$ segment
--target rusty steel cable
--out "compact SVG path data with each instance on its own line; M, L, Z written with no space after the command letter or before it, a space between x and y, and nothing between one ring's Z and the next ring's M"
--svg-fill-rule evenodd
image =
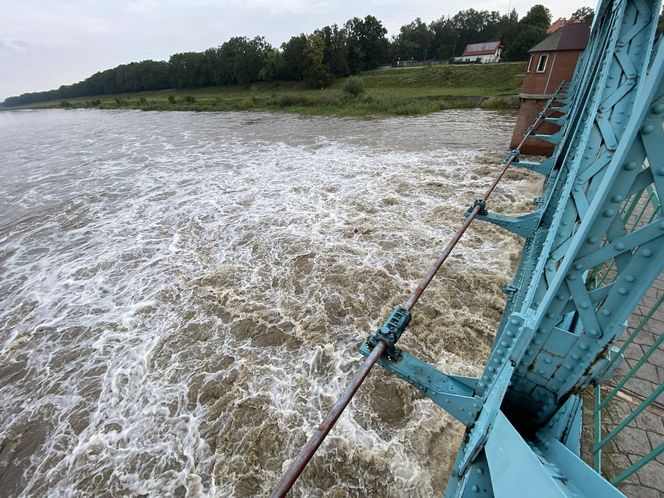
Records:
M270 498L281 498L285 496L299 477L340 416L387 347L384 342L378 342L325 418L297 456L270 495ZM560 86L549 100L533 124L528 129L518 146L513 151L498 175L481 198L477 200L461 226L407 300L403 306L408 312L412 309L472 222L484 208L486 202L511 165L518 156L518 152L528 138L539 126L545 118L545 113L556 99L566 82L562 82Z

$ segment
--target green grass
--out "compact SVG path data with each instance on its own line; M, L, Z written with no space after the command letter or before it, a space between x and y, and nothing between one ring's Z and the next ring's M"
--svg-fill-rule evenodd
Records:
M345 116L396 115L418 115L445 109L478 107L495 109L519 107L517 96L525 70L525 63L503 63L487 65L448 65L419 68L388 68L365 72L360 75L366 84L366 91L355 98L342 92L346 79L337 80L329 87L322 90L310 89L302 82L286 82L258 83L248 86L213 87L183 90L169 90L113 95L104 95L46 102L23 106L27 108L59 108L136 109L162 111L231 111L252 110L279 111L306 114Z

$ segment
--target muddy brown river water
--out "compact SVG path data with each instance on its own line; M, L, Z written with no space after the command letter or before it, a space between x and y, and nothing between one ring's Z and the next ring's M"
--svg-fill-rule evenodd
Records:
M447 111L416 118L347 119L254 113L155 113L132 111L53 110L0 112L0 496L174 496L265 496L323 417L359 363L358 345L408 294L458 226L466 206L487 187L505 151L515 120L514 113L474 110ZM295 487L294 496L442 496L463 428L433 403L377 367ZM518 240L479 222L472 228L418 305L401 346L452 374L478 375L504 304L500 287L509 281L519 249ZM497 190L491 208L508 213L525 212L535 192L533 178L513 173Z

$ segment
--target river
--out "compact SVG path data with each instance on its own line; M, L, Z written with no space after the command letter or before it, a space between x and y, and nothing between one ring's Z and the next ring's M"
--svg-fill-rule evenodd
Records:
M325 414L359 363L358 345L414 287L461 221L464 208L487 187L505 151L516 119L514 113L474 110L447 111L414 118L347 119L258 113L158 113L134 111L50 110L0 113L0 474L1 496L254 496L267 494ZM441 496L463 431L459 424L416 391L377 367L295 487L294 496ZM519 249L519 240L492 226L476 223L414 311L414 318L400 345L448 372L477 376L488 353L504 301L499 287L509 281ZM510 213L527 211L536 188L529 176L513 174L498 188L490 208Z

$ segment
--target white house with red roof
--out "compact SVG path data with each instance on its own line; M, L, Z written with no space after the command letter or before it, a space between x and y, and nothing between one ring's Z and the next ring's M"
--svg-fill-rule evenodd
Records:
M474 62L489 63L500 62L503 48L500 41L492 41L490 42L467 44L461 56L455 58L455 62Z

